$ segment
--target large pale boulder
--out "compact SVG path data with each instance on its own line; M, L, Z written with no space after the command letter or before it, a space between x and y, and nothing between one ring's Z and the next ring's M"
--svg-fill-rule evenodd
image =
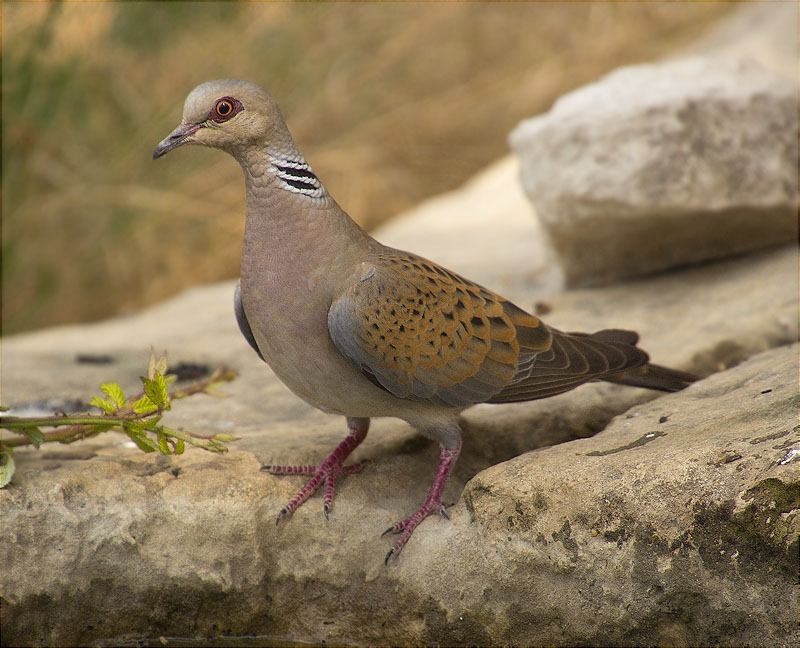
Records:
M776 76L753 61L700 56L673 61L621 68L602 79L562 97L547 114L522 122L510 136L511 144L521 158L522 182L560 259L567 285L592 285L796 240L798 205L797 182L798 105L796 83Z
M519 182L519 159L512 154L491 165L457 190L428 200L411 210L381 226L372 233L380 242L402 250L411 250L500 293L510 299L535 292L545 295L562 290L563 280L560 270L537 217Z

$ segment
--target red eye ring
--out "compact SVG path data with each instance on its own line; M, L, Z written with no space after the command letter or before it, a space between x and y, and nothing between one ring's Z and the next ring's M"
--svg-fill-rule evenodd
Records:
M233 104L229 100L225 99L219 99L215 106L215 112L219 117L226 118L230 116L234 109Z
M217 99L207 118L208 119L217 123L222 123L232 118L244 109L241 103L236 99L230 96L226 96L221 98Z

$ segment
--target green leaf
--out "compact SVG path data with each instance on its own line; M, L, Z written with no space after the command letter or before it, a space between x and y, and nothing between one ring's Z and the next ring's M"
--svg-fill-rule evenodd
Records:
M101 390L107 394L111 400L116 404L117 408L122 408L125 404L125 397L122 388L116 383L111 382L101 384Z
M170 409L170 401L167 381L162 373L156 373L155 379L154 379L158 386L160 401L164 409Z
M134 403L131 406L135 414L147 414L156 411L158 408L147 395L144 395Z
M169 409L169 396L165 380L161 374L156 373L155 378L151 379L142 376L141 378L146 396L160 409Z
M158 450L158 446L153 441L143 434L140 434L129 432L129 436L140 449L147 453L153 452Z
M157 407L161 404L158 391L158 384L153 380L141 376L143 386L145 395L149 398L151 403Z
M152 452L160 450L158 444L148 437L141 426L129 421L125 421L123 424L123 429L128 435L137 445L141 449L145 452Z
M151 351L148 367L148 378L155 379L156 374L160 374L163 375L167 373L168 365L166 352L157 358L152 350Z
M233 436L228 434L221 433L213 436L212 439L213 441L224 442L230 442L238 440L240 437Z
M160 431L158 431L157 434L158 445L160 450L163 454L171 454L172 452L170 447L164 434Z
M19 427L19 431L23 434L34 444L38 449L45 440L44 434L42 432L38 427L34 426L29 426L20 428Z
M91 399L89 403L90 406L98 407L104 410L108 414L112 414L116 413L117 409L115 404L105 399L96 396Z
M15 465L12 448L6 447L0 453L0 488L5 487L11 480L15 471Z
M175 442L175 454L183 454L185 447L184 441L180 439L176 439Z

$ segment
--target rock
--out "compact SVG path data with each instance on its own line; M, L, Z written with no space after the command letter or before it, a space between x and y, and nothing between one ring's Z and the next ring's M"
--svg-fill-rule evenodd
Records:
M621 68L602 79L562 97L547 114L521 123L510 136L511 144L521 158L522 182L560 259L568 286L592 285L797 240L797 158L798 122L796 85L772 74L754 62L712 57L693 58Z
M551 399L514 406L478 406L464 413L464 449L450 484L451 520L427 519L388 569L382 563L390 542L379 533L423 501L438 449L399 420L377 420L355 459L371 459L362 474L341 479L331 519L325 523L317 496L277 528L274 517L303 479L275 477L259 469L266 462L317 462L346 434L342 420L313 410L287 391L240 337L232 313L232 283L192 290L138 315L83 327L62 327L3 340L3 400L10 405L49 397L89 399L103 380L118 380L127 391L137 387L149 346L168 349L172 361L226 363L241 371L225 400L197 396L177 403L164 422L200 433L229 432L241 437L224 456L191 449L179 457L144 455L121 434L111 433L73 445L16 450L17 474L0 496L4 645L118 643L121 637L257 635L334 643L423 644L734 643L788 644L790 613L778 614L797 578L790 576L797 505L793 503L796 349L783 346L671 396L606 384L591 384ZM705 373L797 339L796 249L792 246L603 289L566 292L551 299L548 321L563 329L626 326L639 329L655 361ZM78 353L110 355L111 364L77 363ZM653 397L597 435L613 417Z
M548 295L563 288L563 278L531 205L519 183L519 163L516 156L509 155L489 166L458 190L427 200L408 212L380 227L372 233L380 242L402 250L410 250L424 257L434 259L442 265L500 293L510 299L535 292Z
M466 640L475 625L494 644L555 645L795 645L800 636L796 626L800 488L797 481L797 460L800 455L800 428L797 424L796 345L762 353L737 368L713 376L683 391L631 409L594 437L538 450L485 470L469 482L442 538L422 538L429 550L416 565L400 564L398 577L413 579L418 591L426 591L430 607L452 623L447 629L426 627L422 640L455 643ZM455 555L464 567L455 573L440 567ZM475 587L476 573L494 574L493 578ZM427 580L438 569L441 578Z
M682 55L706 55L712 53L717 56L723 56L740 59L752 59L789 82L796 82L798 72L797 65L800 36L797 26L800 15L800 8L797 3L770 2L772 3L746 3L730 13L706 34L686 48Z

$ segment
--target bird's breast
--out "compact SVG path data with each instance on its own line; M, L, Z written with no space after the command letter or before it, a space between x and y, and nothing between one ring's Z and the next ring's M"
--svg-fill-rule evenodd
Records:
M367 416L388 415L387 394L372 384L334 346L329 334L327 320L330 306L346 277L352 274L352 268L344 266L329 242L287 235L279 231L260 232L248 223L243 250L240 282L243 308L261 354L278 377L296 394L319 409L349 416Z

